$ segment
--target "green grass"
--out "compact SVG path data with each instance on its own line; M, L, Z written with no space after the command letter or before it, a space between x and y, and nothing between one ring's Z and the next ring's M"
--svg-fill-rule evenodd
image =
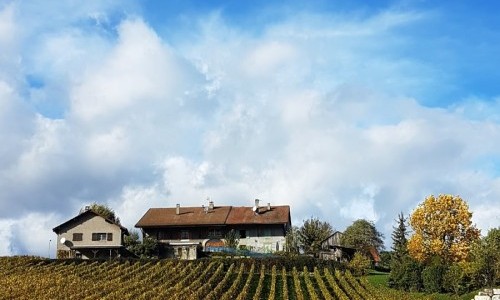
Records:
M382 272L378 271L370 271L368 274L367 278L369 282L373 285L378 287L381 286L387 287L388 285L389 273Z

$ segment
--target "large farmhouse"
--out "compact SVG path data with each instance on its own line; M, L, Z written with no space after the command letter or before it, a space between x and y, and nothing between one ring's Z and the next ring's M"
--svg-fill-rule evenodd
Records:
M254 207L216 206L211 200L208 206L192 207L182 207L178 204L175 208L152 208L148 210L135 226L141 229L144 235L154 238L164 245L166 250L159 254L164 257L175 257L185 259L196 259L198 251L217 251L226 245L224 238L230 230L234 230L240 235L239 244L241 248L245 248L251 251L265 253L284 250L286 232L291 227L290 206L273 206L269 204L260 207L257 199Z
M86 258L118 257L128 253L123 246L123 236L129 234L128 230L120 225L98 214L87 207L82 213L52 229L57 235L57 258L79 258L88 259Z

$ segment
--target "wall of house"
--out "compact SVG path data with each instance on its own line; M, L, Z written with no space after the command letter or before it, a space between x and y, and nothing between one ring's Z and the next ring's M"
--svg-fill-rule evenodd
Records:
M175 258L185 260L193 260L197 259L197 245L193 244L189 244L189 245L170 245L171 251L168 251L169 255L166 256L170 258Z
M57 251L68 251L69 257L77 253L73 252L70 252L70 247L77 246L120 246L122 243L122 233L121 228L114 224L110 223L100 216L89 214L72 222L61 229L57 239ZM104 240L94 241L92 239L92 233L102 233L106 234L106 238ZM82 234L81 241L75 239L75 234ZM82 258L88 258L89 254L81 252ZM112 234L112 240L108 242L108 234ZM61 244L61 238L65 238L65 242Z
M205 250L205 244L208 240L215 239L223 240L225 235L232 229L236 230L240 235L239 245L243 246L250 250L255 252L266 253L284 250L285 240L285 228L283 224L258 224L254 225L234 225L228 226L190 227L158 228L149 228L143 230L147 235L153 237L166 244L171 243L176 243L182 241L193 243L199 243L203 250Z
M256 225L234 226L231 227L240 233L240 238L239 245L244 246L252 252L267 253L284 250L285 240L285 227L281 224L268 224L264 225Z
M342 233L337 231L338 232L336 232L322 242L322 248L324 249L328 249L332 246L339 246L343 245L341 243Z

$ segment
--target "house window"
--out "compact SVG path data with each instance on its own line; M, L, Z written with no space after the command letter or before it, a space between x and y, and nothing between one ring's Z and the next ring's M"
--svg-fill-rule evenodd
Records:
M83 233L73 233L73 239L71 240L76 241L82 241L83 239Z
M247 237L246 230L240 230L239 233L240 238L246 238Z
M208 233L208 237L211 238L222 238L222 233L220 229L210 229Z
M106 233L92 233L92 241L106 241L108 238Z
M182 230L181 233L181 238L182 240L186 240L190 238L190 236L189 231L185 230Z
M157 237L158 237L157 239L163 240L170 239L170 235L169 232L163 231L159 231Z

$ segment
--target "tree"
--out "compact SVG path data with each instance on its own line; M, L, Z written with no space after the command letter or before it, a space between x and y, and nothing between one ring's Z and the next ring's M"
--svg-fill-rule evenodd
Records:
M333 232L331 225L327 222L323 222L316 218L311 218L305 221L298 231L298 239L302 248L303 248L306 254L316 254L321 248L321 242L331 235Z
M399 261L408 254L407 245L408 244L407 235L408 235L406 221L408 220L404 216L402 212L398 215L398 219L395 221L398 223L398 227L393 227L394 230L391 236L392 237L393 245L392 244L393 255L392 259L395 261Z
M472 225L471 218L472 214L469 210L467 203L458 196L446 195L439 195L437 198L430 194L417 208L412 214L410 218L410 224L414 232L408 242L408 250L410 255L420 262L425 262L430 260L433 256L437 256L441 258L445 264L456 261L462 261L466 259L469 253L471 246L479 237L480 231Z
M379 252L384 249L383 240L383 234L378 231L375 227L374 223L363 219L360 219L353 222L344 232L342 236L342 244L349 247L355 248L366 256L371 258L371 249L375 248Z
M492 287L500 284L500 227L496 228L490 229L486 237L484 237L474 245L471 252L472 260L476 265L478 269L478 272L481 276L483 281L483 285Z
M391 268L392 261L393 255L393 251L381 251L380 254L380 262L378 266L387 270L390 270Z
M397 222L397 226L393 228L393 232L391 235L393 243L392 248L391 261L390 268L391 270L388 282L390 287L402 289L408 284L403 281L403 278L408 278L408 276L405 272L413 270L407 267L408 263L407 236L407 228L406 221L407 221L402 212L398 216Z
M295 226L293 226L287 230L285 238L285 251L290 254L298 254L300 250L300 245L299 236L298 234L299 228Z
M154 258L158 257L159 250L160 246L159 242L155 239L151 237L147 236L143 237L143 240L140 246L140 255L138 255L142 258Z
M132 252L132 253L141 258L153 258L158 256L159 244L157 240L151 237L146 236L142 238L142 243L139 238L139 231L132 229L129 231L130 235L124 237L124 245L128 251Z
M360 276L365 275L366 269L370 268L371 264L371 260L363 254L360 252L356 252L354 255L353 259L349 262L348 266L352 271L355 276Z
M137 245L140 244L139 236L139 232L138 231L134 229L130 229L129 232L129 236L126 235L125 234L123 243L126 248L132 247Z
M114 222L119 225L121 225L120 220L116 215L113 209L112 209L108 206L104 204L99 204L95 202L90 205L90 210L91 210L100 215Z
M233 229L232 229L225 235L225 239L226 245L228 248L235 249L238 247L240 237L238 232Z

